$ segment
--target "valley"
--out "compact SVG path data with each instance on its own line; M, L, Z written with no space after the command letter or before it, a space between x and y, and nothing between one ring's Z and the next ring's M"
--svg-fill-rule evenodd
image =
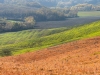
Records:
M58 21L49 21L41 22L37 22L34 26L35 29L44 29L55 28L66 27L70 28L68 27L80 26L81 25L90 23L96 21L100 20L100 17L98 16L99 17L95 16L88 16L90 15L83 17L81 16L83 15L79 15L79 17L73 18L67 18L66 20Z
M100 75L100 1L98 0L46 0L0 0L0 75Z

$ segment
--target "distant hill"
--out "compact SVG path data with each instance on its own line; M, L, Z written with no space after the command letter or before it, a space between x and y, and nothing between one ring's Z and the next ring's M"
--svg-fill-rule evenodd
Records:
M0 0L0 3L4 3L4 0Z
M15 4L25 4L29 2L36 2L41 4L45 6L51 7L60 6L73 6L79 4L87 3L96 5L99 4L100 4L100 0L0 0L0 3L4 3Z
M88 2L88 3L93 4L99 4L100 6L100 0L91 0L89 1Z

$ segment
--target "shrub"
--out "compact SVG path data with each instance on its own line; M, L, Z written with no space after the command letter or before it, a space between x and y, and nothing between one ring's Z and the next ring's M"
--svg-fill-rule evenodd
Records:
M11 56L12 54L11 50L4 48L6 49L2 49L0 53L0 56Z

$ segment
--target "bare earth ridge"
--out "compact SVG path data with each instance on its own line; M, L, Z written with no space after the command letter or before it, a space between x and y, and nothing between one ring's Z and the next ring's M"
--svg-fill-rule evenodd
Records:
M32 52L16 56L14 56L4 57L0 58L0 75L100 75L100 37L95 37L97 38L86 39L78 41L76 41L60 45L44 49L45 50L35 51L37 52Z

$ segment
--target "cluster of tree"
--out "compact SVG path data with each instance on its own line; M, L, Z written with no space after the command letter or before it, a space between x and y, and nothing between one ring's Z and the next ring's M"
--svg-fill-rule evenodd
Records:
M33 16L36 22L37 21L52 21L56 20L54 21L59 20L63 20L68 17L76 17L77 15L77 10L70 8L72 9L68 8L63 8L65 9L61 8L56 8L52 9L44 7L45 8L37 8L39 9L30 8L30 9L27 7L22 8L24 7L9 7L11 6L5 7L1 6L0 9L1 9L0 13L0 17L6 18L5 17L8 19L21 20L23 21L24 18L29 16Z
M67 8L57 8L53 10L60 12L59 13L65 14L63 15L67 17L66 18L78 17L77 16L78 10L77 9Z
M77 17L77 10L72 9L68 8L63 8L65 9L61 8L56 8L52 9L45 7L39 8L37 5L37 8L33 8L35 4L31 5L32 4L25 6L21 5L23 6L13 5L9 4L9 5L4 4L0 4L0 16L1 18L5 18L7 19L4 21L1 20L0 27L0 32L7 31L16 31L26 29L33 28L35 23L35 22L42 21L54 21L63 20L69 17ZM10 22L6 20L12 20L17 21L15 22ZM18 22L19 21L21 22Z
M94 11L92 10L96 11L100 11L100 6L99 5L95 5L84 3L86 4L79 4L75 6L71 7L74 9L82 11L92 11L90 10Z
M62 15L56 11L54 12L52 9L44 7L42 8L34 9L36 8L26 7L22 7L18 6L20 7L6 5L4 6L5 5L0 5L0 17L6 18L5 17L8 19L17 19L22 20L26 17L31 16L33 16L36 21L42 21L55 20L62 20L66 18L64 17L66 16Z
M34 26L35 22L34 17L30 16L28 17L27 17L23 20L25 21L14 21L10 20L9 22L9 20L1 19L0 22L1 20L0 25L0 32L14 31L18 31L21 30L34 28ZM11 23L11 21L12 21L12 22Z
M100 5L100 0L62 0L58 2L57 5L57 6L62 7L70 7L80 4L86 4L84 3L95 5Z

